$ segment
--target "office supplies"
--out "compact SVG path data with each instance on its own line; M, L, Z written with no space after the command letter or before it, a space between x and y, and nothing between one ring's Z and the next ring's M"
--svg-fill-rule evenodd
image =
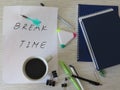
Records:
M72 75L72 71L70 69L63 61L59 61L59 63L61 67L64 71L67 76L68 74L68 76L70 80L73 84L77 90L81 90L81 88L76 80L76 79L71 76Z
M42 3L40 3L41 6L46 6Z
M100 70L99 73L102 77L105 77L106 73L106 71L104 70Z
M101 85L103 84L101 84L98 82L97 82L90 80L87 79L79 76L73 75L72 76L72 77L77 78L81 80L87 81L88 82L94 85L98 85L96 86Z
M68 86L67 84L68 78L66 76L65 79L64 83L61 84L61 87L65 87L64 88Z
M58 76L56 70L55 70L51 72L51 78L46 81L46 85L53 86L53 88L56 84L56 80L55 80Z
M76 70L74 66L73 65L69 65L69 66L71 70L74 75L79 76L79 75ZM79 79L77 77L76 79L81 88L81 90L85 90L84 89Z
M51 61L49 61L48 72L48 73L52 71L53 70L58 70L58 66L57 51L57 35L56 31L57 27L57 13L58 9L54 7L49 7L31 6L5 6L3 12L3 36L3 43L2 62L3 60L2 69L2 77L4 82L7 83L13 84L22 83L46 83L46 80L50 78L49 74L48 76L40 80L30 80L27 78L25 76L23 72L23 66L25 61L30 57L40 57L45 58L51 55L52 56L53 56ZM24 17L29 17L36 18L41 21L40 25L39 27L30 22L23 18ZM24 15L23 17L20 15ZM54 62L54 66L53 64Z
M56 83L55 81L51 80L47 80L46 83L46 85L53 86L54 87Z
M78 22L78 43L77 44L78 50L77 54L78 52L77 57L77 61L92 61L89 51L87 47L87 45L85 41L85 39L82 32L81 28L79 24L79 20ZM97 12L103 10L111 8L113 8L116 14L118 15L118 6L106 5L96 5L82 4L78 4L78 18L82 16Z
M58 20L62 21L62 22L70 28L74 30L75 29L70 23L60 16L58 14ZM40 4L41 6L45 6L45 4L41 3Z
M66 25L71 29L75 30L75 29L70 23L60 16L58 16L58 19Z
M64 48L76 37L76 33L74 32L69 32L62 30L58 28L57 30L59 42L60 42L60 47L63 48ZM63 23L69 27L69 28L74 30L74 28L70 23L60 16L58 14L58 20L62 21ZM44 7L45 5L46 4L40 3L40 5Z
M76 33L72 32L64 31L66 30L57 29L58 38L60 43L60 47L63 48L65 48L75 37L76 39Z
M29 20L35 25L39 27L41 22L41 21L37 19L33 19L24 15L20 15L23 17L27 19L28 20Z
M75 77L78 80L78 78L77 77L79 77L79 79L85 81L89 82L90 84L93 84L93 85L102 85L102 84L100 84L99 82L94 81L79 76L79 74L77 72L74 66L71 65L69 65L71 69L74 72L72 76ZM83 88L83 90L85 89L83 87L82 84L80 83L82 88ZM75 74L76 73L76 74ZM80 82L80 81L79 81Z
M67 83L63 83L62 85L61 83L61 87L67 87Z
M53 78L57 78L58 76L57 71L55 70L51 72L53 73L52 74Z
M119 55L120 51L120 43L118 42L120 37L120 23L119 16L117 15L113 9L108 9L106 10L105 10L95 13L89 15L83 16L79 18L79 21L82 31L83 34L92 59L97 70L101 70L106 68L112 66L116 65L120 63L119 59L120 59Z

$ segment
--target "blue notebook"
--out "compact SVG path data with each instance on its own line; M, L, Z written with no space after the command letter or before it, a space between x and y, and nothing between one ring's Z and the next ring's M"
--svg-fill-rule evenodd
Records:
M90 52L90 57L91 57L97 70L101 70L106 68L112 66L119 64L120 64L120 20L118 15L112 8L110 9L103 10L99 12L98 12L88 15L79 18L79 20L80 26L88 48L89 54Z
M78 51L77 57L77 61L92 61L91 56L90 58L90 54L87 47L84 37L82 33L81 28L78 22L78 49L77 53ZM93 5L79 4L78 7L78 19L81 15L82 16L93 13L103 10L111 8L113 8L116 14L118 14L118 6L114 6L100 5Z

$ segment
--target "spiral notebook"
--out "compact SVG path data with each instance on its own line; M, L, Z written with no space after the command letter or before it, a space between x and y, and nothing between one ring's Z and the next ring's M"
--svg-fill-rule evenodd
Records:
M78 45L78 50L77 61L86 61L84 62L92 61L91 56L90 58L90 54L85 41L84 37L82 33L81 27L80 26L78 21L78 36L77 34L78 38L78 43L77 47ZM113 8L116 14L118 15L118 6L106 5L94 5L82 4L78 4L78 18L82 16L97 12L103 10L111 8Z
M84 37L89 51L91 57L97 70L101 70L106 68L112 66L116 65L120 63L120 55L119 57L120 49L120 21L119 17L115 12L113 9L108 9L99 12L84 16L79 18L79 21L82 31Z

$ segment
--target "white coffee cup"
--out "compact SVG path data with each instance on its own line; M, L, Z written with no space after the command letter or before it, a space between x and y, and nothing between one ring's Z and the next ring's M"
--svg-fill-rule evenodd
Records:
M32 56L32 57L27 58L24 63L23 66L23 72L25 77L30 80L40 80L46 77L46 76L48 72L48 61L52 59L52 57L50 56L45 59L41 57L36 57Z

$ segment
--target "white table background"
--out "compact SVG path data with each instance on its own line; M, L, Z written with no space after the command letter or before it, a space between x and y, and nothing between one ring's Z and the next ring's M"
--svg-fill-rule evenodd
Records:
M118 5L120 9L120 0L0 0L0 90L63 90L65 89L61 88L61 83L65 82L64 81L64 78L65 76L62 70L59 67L59 75L60 73L59 80L55 87L45 86L47 85L41 84L19 84L9 85L3 84L2 79L2 72L1 55L2 50L1 46L2 36L2 12L3 6L12 5L34 5L39 6L41 2L47 5L47 6L58 7L59 9L59 15L64 18L69 22L75 27L75 30L69 28L60 23L59 22L59 27L69 31L76 31L77 29L77 4L86 4L111 5ZM72 41L66 48L62 49L58 47L58 56L59 60L64 60L68 65L71 64L75 66L79 72L79 75L96 81L98 80L104 85L100 86L94 86L86 82L82 81L81 82L85 90L120 90L120 65L118 65L105 69L107 74L106 73L106 77L102 77L95 73L95 70L93 64L88 62L79 62L78 64L77 60L76 55L77 57L77 46L76 39ZM74 86L73 85L69 80L68 82L68 88L67 86L66 90L75 90ZM119 9L119 13L120 11Z

